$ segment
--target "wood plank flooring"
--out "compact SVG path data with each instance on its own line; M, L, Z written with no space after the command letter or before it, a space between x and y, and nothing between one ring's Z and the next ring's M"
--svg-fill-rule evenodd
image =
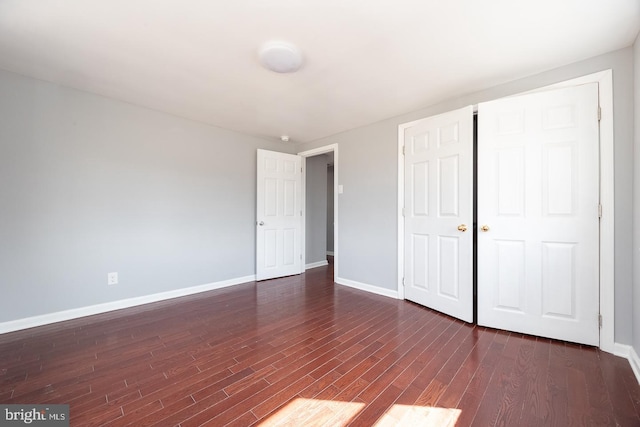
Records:
M640 388L627 361L593 348L469 325L407 301L397 301L333 284L331 266L310 270L304 275L241 285L192 296L7 334L0 335L0 403L69 403L72 426L259 426L455 426L640 426Z

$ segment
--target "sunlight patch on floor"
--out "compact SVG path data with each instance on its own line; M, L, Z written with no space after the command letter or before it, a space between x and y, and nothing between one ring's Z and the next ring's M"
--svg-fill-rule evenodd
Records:
M300 398L296 398L260 424L260 427L293 426L303 425L306 426L320 426L324 425L339 426L344 426L360 412L364 407L365 403Z
M271 416L260 423L260 427L267 427L296 426L300 425L309 426L345 426L358 415L365 406L365 403L314 399L296 398ZM437 427L454 427L461 413L460 409L395 404L376 422L375 426L380 427L414 426Z
M441 427L454 427L461 413L460 409L423 406L403 405L395 404L375 423L375 427L410 426Z

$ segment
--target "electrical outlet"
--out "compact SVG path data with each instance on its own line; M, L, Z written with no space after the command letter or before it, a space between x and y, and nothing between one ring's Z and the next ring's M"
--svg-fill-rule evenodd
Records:
M108 273L108 285L114 285L118 283L118 273L116 272L110 272L112 273Z

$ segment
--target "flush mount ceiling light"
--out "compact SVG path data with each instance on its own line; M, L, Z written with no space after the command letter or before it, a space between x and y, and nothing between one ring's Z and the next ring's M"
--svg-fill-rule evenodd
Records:
M262 66L272 71L280 73L291 73L297 71L302 64L302 56L298 48L292 44L280 41L272 41L264 44L260 50L259 56Z

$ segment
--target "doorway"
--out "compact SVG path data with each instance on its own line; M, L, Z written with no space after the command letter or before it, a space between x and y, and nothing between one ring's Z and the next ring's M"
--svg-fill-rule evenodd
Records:
M303 203L302 216L302 258L306 267L311 268L315 266L326 265L328 252L333 252L334 278L339 276L339 223L338 219L339 205L339 167L338 144L334 144L298 153L302 157L303 179L302 189L303 191L302 200L310 201L306 191L315 187L326 194L326 201L314 207L315 211L310 213L308 203ZM311 169L315 169L320 178L315 182L309 184L306 180L314 178L306 173ZM329 182L329 165L332 166L332 176L331 189L328 188ZM333 227L332 236L326 236L330 231L329 221ZM307 253L311 250L315 251L310 258ZM330 251L328 243L332 240L333 246ZM311 223L315 221L318 226L314 228ZM321 217L321 221L317 221L317 217ZM323 243L318 245L318 240ZM323 225L318 223L324 221ZM310 259L310 263L305 261Z
M601 205L602 215L600 225L601 230L600 239L600 254L599 271L595 275L599 277L600 297L599 308L602 321L599 333L599 345L602 350L614 352L613 327L613 248L613 140L612 87L611 70L602 72L554 85L553 88L584 85L588 83L598 83L598 95L602 111L600 123L600 141L599 154L601 165L600 171L601 179ZM399 246L398 269L398 294L401 299L406 298L406 288L403 282L406 277L406 251L405 222L403 216L403 209L405 205L405 178L406 174L403 154L404 144L404 135L407 129L417 122L413 122L399 126L398 141L399 174L398 233ZM565 302L562 307L554 307L556 317L568 316L571 298L571 289L567 288ZM486 231L482 231L483 238L489 236L493 230L486 226ZM536 90L540 91L552 89L552 86ZM597 325L598 319L594 314L593 323ZM550 301L557 305L557 300L553 297ZM564 198L558 197L559 202L565 203ZM565 244L561 249L569 246Z
M329 193L328 182L328 168L332 161L333 153L314 155L306 158L305 173L305 244L305 257L304 262L306 270L327 265L328 227L329 220L333 221L333 213L328 210Z

